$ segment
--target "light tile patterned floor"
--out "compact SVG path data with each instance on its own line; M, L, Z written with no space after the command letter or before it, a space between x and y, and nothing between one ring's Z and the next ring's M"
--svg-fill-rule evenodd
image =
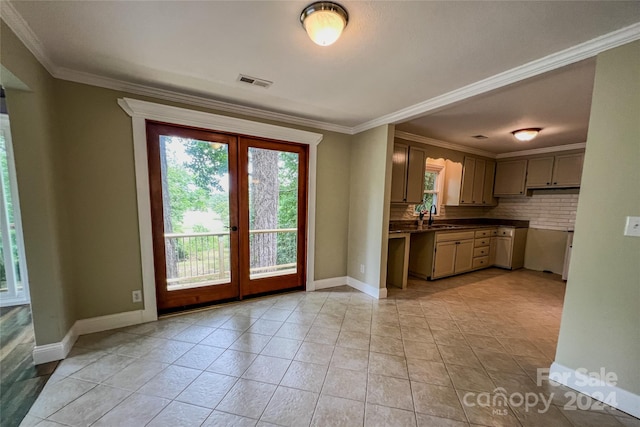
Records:
M473 425L518 426L640 426L640 421L607 407L599 410L571 410L564 408L566 387L536 384L536 367L549 367L554 357L565 285L557 276L523 270L513 272L491 269L433 282L411 280L408 291L389 289L389 299L379 301L346 286L312 293L293 293L232 304L127 328L79 337L69 357L60 364L22 425L171 426L462 426ZM507 393L534 393L553 398L553 404L543 413L514 404L501 407L471 406L481 394L494 397L499 386Z

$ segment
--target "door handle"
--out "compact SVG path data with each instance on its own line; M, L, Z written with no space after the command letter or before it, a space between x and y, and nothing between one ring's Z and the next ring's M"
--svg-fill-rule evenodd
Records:
M234 232L238 230L238 227L236 226L224 226L224 228L229 229L232 231L234 231Z

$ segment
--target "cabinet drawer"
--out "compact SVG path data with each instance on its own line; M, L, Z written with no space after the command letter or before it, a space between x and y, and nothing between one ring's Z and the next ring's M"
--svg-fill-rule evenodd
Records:
M508 237L513 237L515 233L515 229L513 228L500 228L499 227L497 236Z
M489 229L484 229L486 230L479 230L475 232L475 238L477 238L490 237L493 230Z
M477 268L489 266L489 257L487 256L483 256L485 257L481 257L475 258L473 260L473 268Z
M467 232L460 232L442 233L440 232L436 233L436 242L451 241L457 241L469 239L474 239L474 231L469 231Z
M490 230L491 232L491 236L497 236L498 234L498 229L494 229Z
M479 247L489 246L490 244L490 237L485 237L487 238L476 238L474 243L474 247L478 248Z
M476 247L474 250L474 255L473 253L474 258L479 257L488 256L490 251L489 247L487 246L483 246L485 247Z

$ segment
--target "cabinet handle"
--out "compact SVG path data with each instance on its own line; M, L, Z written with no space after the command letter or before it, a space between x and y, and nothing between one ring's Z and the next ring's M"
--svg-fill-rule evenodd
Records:
M557 182L554 182L554 185L557 185Z
M547 182L546 185L550 185L550 182Z

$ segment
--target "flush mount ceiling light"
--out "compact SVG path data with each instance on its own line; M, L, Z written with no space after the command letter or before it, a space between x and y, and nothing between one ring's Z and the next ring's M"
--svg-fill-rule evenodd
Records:
M526 128L528 129L523 129L517 130L512 132L513 136L518 140L524 142L530 141L534 139L542 129L540 128Z
M343 7L336 3L322 1L313 3L306 7L301 13L300 20L307 33L313 42L321 46L328 46L337 41L348 22L348 13Z

